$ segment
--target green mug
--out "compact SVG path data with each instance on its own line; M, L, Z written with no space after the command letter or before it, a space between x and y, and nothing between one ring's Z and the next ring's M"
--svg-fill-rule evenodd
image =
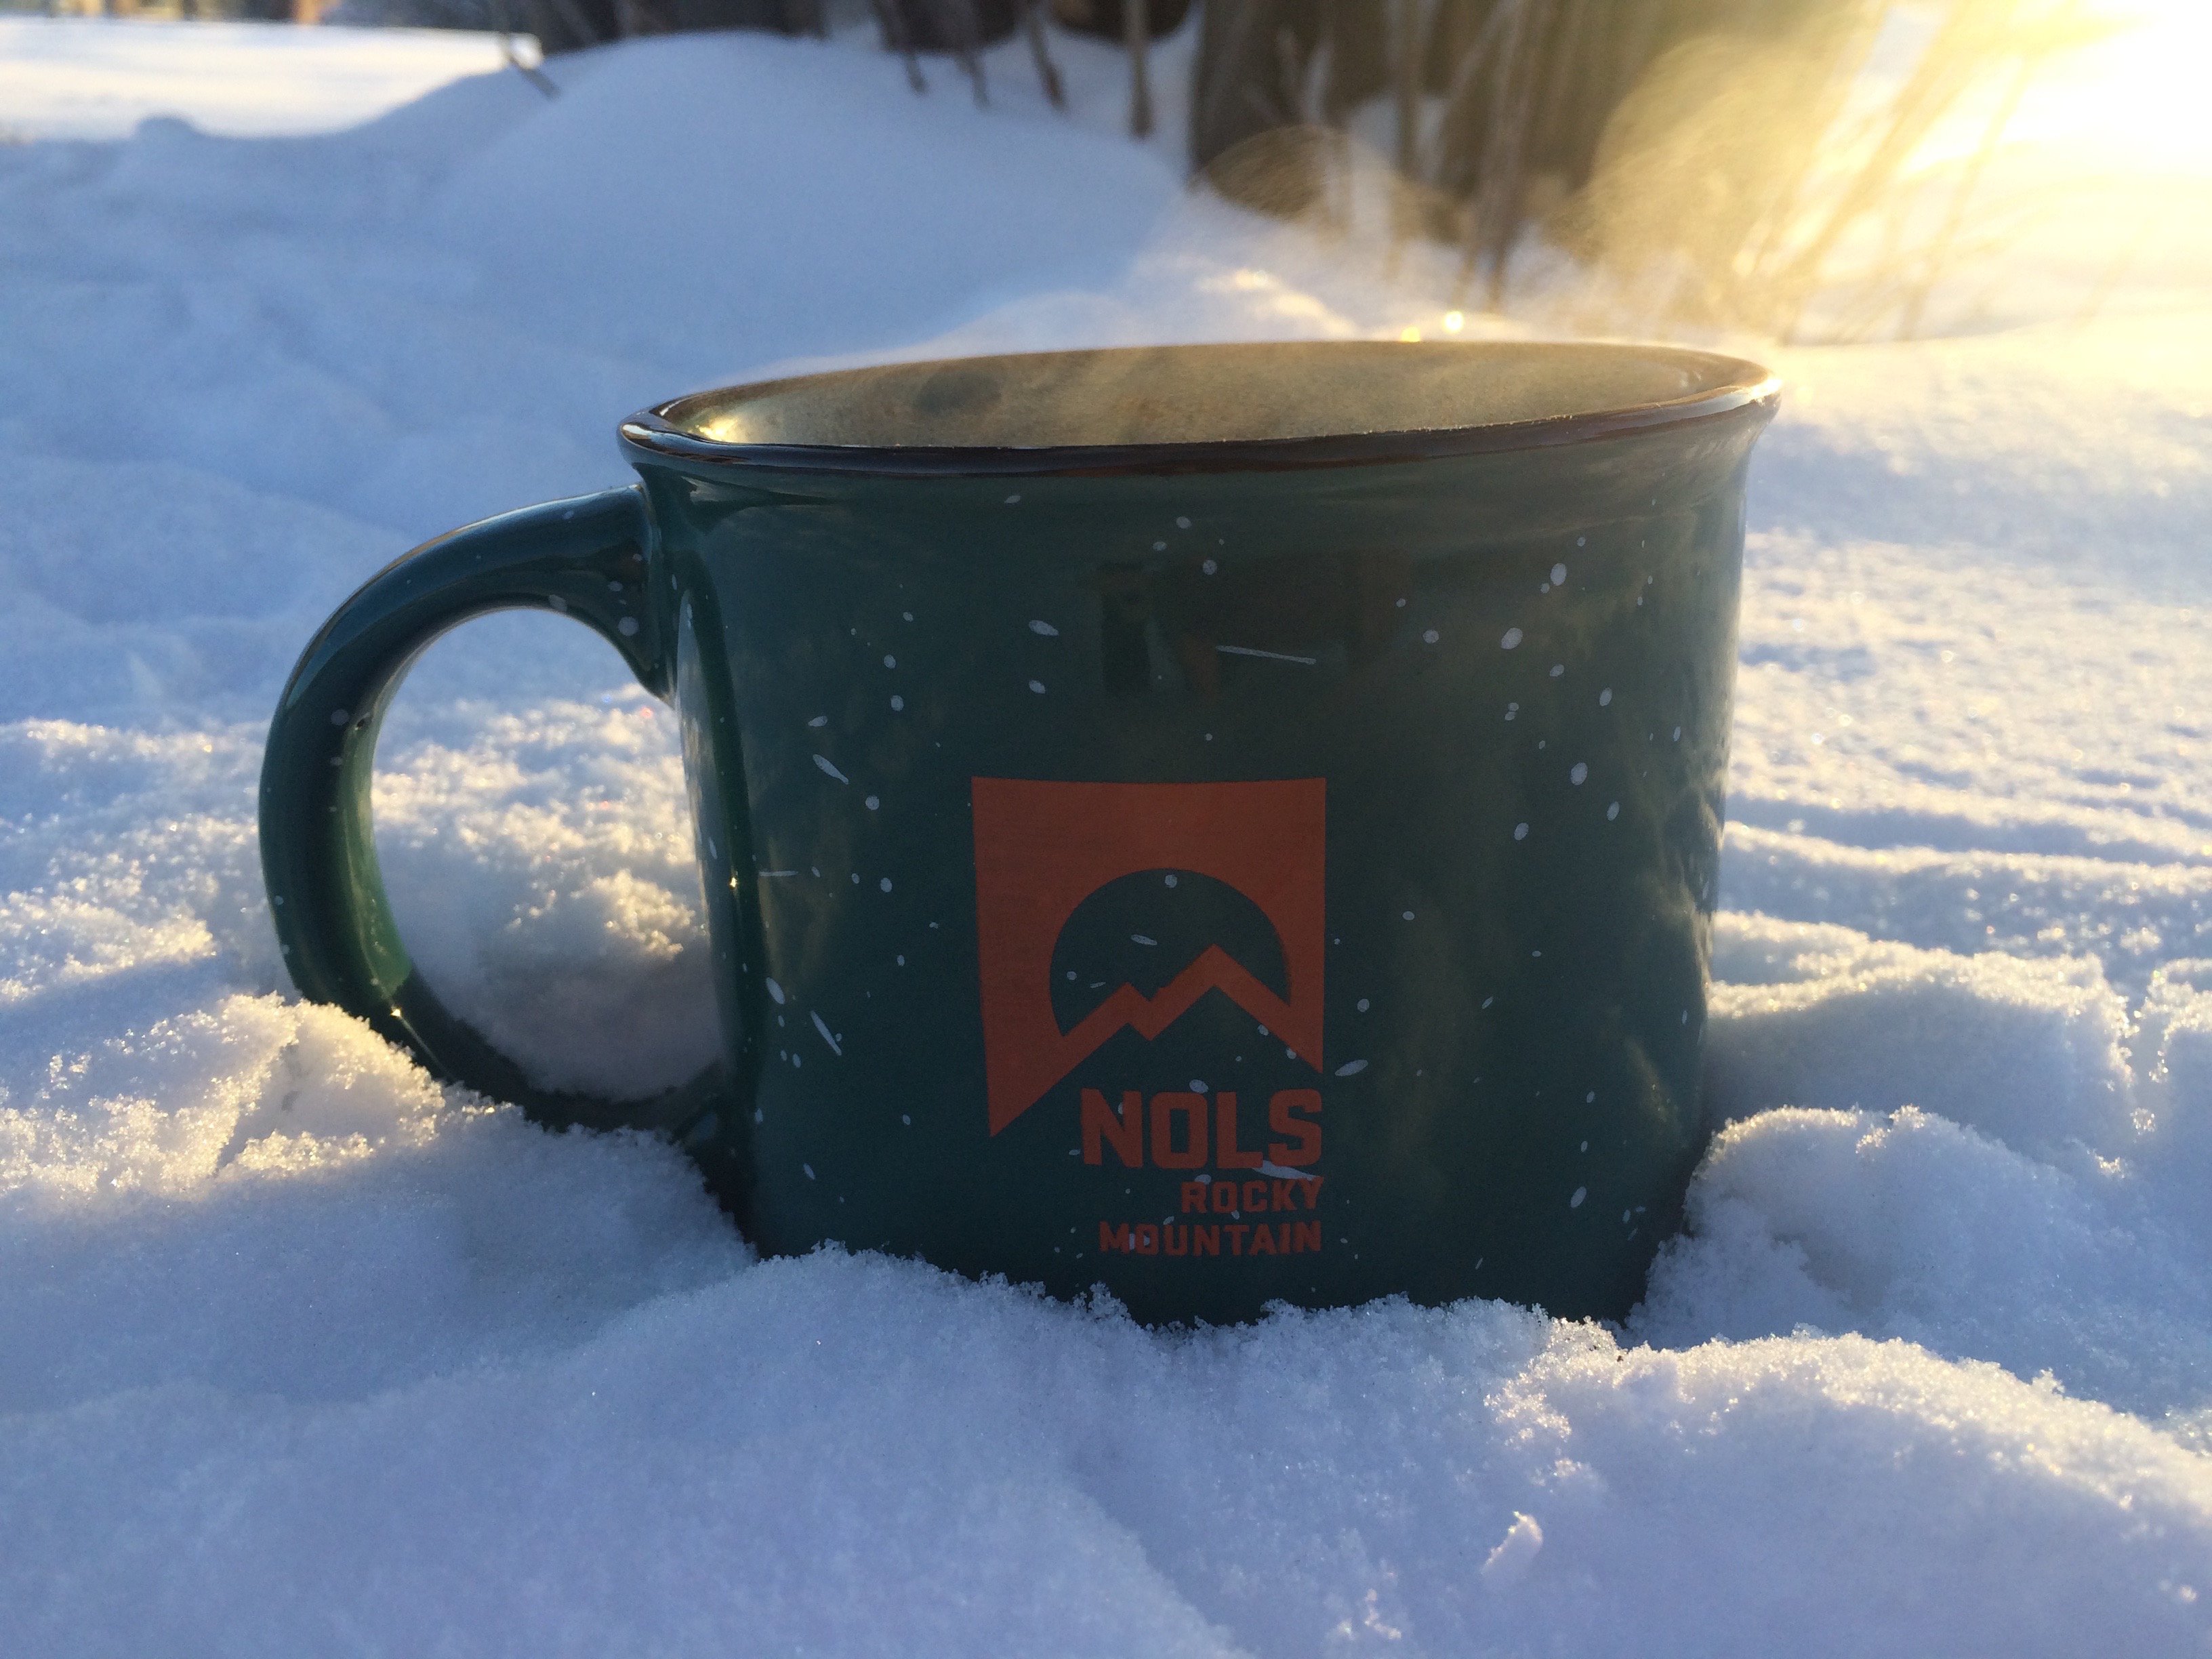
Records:
M1638 345L1325 343L1062 352L887 366L773 381L677 399L619 428L639 483L495 518L425 544L370 580L318 633L282 694L261 777L261 856L285 962L302 994L355 1013L437 1073L558 1122L657 1128L686 1146L738 1225L768 1253L843 1243L1075 1294L1102 1285L1146 1322L1245 1320L1269 1304L1499 1297L1578 1317L1628 1311L1705 1142L1698 1062L1733 679L1747 459L1778 397L1763 368L1714 355ZM679 715L725 1058L685 1088L637 1103L547 1094L438 1002L398 939L373 854L370 774L380 717L411 658L445 629L502 606L560 611L598 631Z

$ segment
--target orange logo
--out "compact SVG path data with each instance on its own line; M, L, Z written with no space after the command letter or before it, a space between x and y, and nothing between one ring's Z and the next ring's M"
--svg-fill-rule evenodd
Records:
M1104 784L974 778L973 789L981 1006L990 1133L996 1135L1124 1026L1151 1041L1213 989L1224 993L1317 1071L1322 1067L1325 780L1201 784ZM1065 927L1085 898L1119 878L1156 870L1191 872L1225 884L1256 905L1278 937L1286 972L1287 998L1279 996L1217 943L1210 945L1151 998L1125 981L1066 1030L1054 1012L1051 984L1054 952Z

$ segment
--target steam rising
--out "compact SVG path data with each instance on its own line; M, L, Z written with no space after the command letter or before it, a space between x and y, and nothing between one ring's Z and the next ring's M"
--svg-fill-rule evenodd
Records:
M1994 186L1993 167L2014 116L2082 47L2114 32L2086 0L1834 0L1732 8L1631 0L1600 9L1564 0L1496 0L1468 33L1415 7L1391 16L1431 19L1420 37L1376 46L1340 21L1308 45L1301 78L1267 88L1275 125L1206 151L1205 177L1225 198L1304 227L1320 241L1379 252L1385 280L1435 290L1427 312L1454 333L1468 310L1510 308L1585 332L1746 330L1770 337L1837 340L1972 325L1965 283L2063 204L2047 183L2029 199ZM1380 51L1395 59L1394 96L1374 96L1385 80L1356 64ZM1220 128L1229 88L1200 112ZM2094 309L2110 281L2075 301ZM1436 330L1427 317L1401 337Z
M1758 377L1749 366L1728 358L1566 346L1496 343L1464 346L1338 341L1297 345L1234 345L1061 352L897 365L767 383L678 400L661 413L681 430L713 441L819 446L1048 447L1269 440L1407 430L1442 430L1552 418L1683 400Z

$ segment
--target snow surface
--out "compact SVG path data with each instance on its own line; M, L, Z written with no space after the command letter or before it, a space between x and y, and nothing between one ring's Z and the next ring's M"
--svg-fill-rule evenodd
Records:
M252 137L335 129L373 118L459 77L495 71L506 60L496 36L428 29L350 30L298 28L287 24L230 24L212 32L196 23L135 20L125 29L97 18L0 17L0 134L15 138L122 138L149 116L185 118L204 132ZM524 63L538 62L534 40L524 37L516 52Z
M252 794L268 711L294 654L332 604L408 544L481 514L617 481L610 424L637 405L790 361L1064 342L1377 333L1438 324L1438 270L1254 222L1185 191L1171 149L1117 137L1112 54L1063 42L1077 118L1044 112L1018 52L996 54L988 112L940 65L917 100L892 61L839 46L732 37L653 41L556 63L554 100L510 72L451 82L355 131L240 140L155 118L125 139L0 148L0 1653L2177 1653L2212 1644L2212 310L2147 309L1936 343L1777 353L1794 390L1756 470L1710 1068L1725 1129L1638 1314L1613 1331L1496 1304L1381 1305L1181 1335L872 1255L756 1261L673 1151L641 1138L550 1134L454 1091L283 981L258 887ZM402 923L432 978L547 1080L636 1089L686 1074L710 1040L705 955L672 724L580 629L535 616L476 623L431 652L386 729L378 834ZM334 30L270 66L287 100L389 43ZM72 38L0 24L6 74Z

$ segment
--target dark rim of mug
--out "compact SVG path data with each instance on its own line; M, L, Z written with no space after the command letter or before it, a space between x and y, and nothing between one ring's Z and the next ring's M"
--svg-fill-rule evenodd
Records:
M1528 420L1293 437L1087 445L1006 446L826 445L726 442L701 438L671 423L665 412L684 403L815 378L794 375L671 399L623 421L617 433L625 446L656 459L734 468L883 477L985 477L1279 471L1395 463L1557 447L1632 434L1698 424L1759 406L1771 415L1782 391L1780 377L1749 360L1671 346L1602 343L1556 343L1562 351L1618 351L1698 361L1723 377L1721 384L1681 398ZM974 359L886 363L823 374L864 374L872 367L910 368L1043 354L994 354ZM1445 349L1480 351L1483 343L1437 343ZM1297 343L1309 349L1331 343Z

